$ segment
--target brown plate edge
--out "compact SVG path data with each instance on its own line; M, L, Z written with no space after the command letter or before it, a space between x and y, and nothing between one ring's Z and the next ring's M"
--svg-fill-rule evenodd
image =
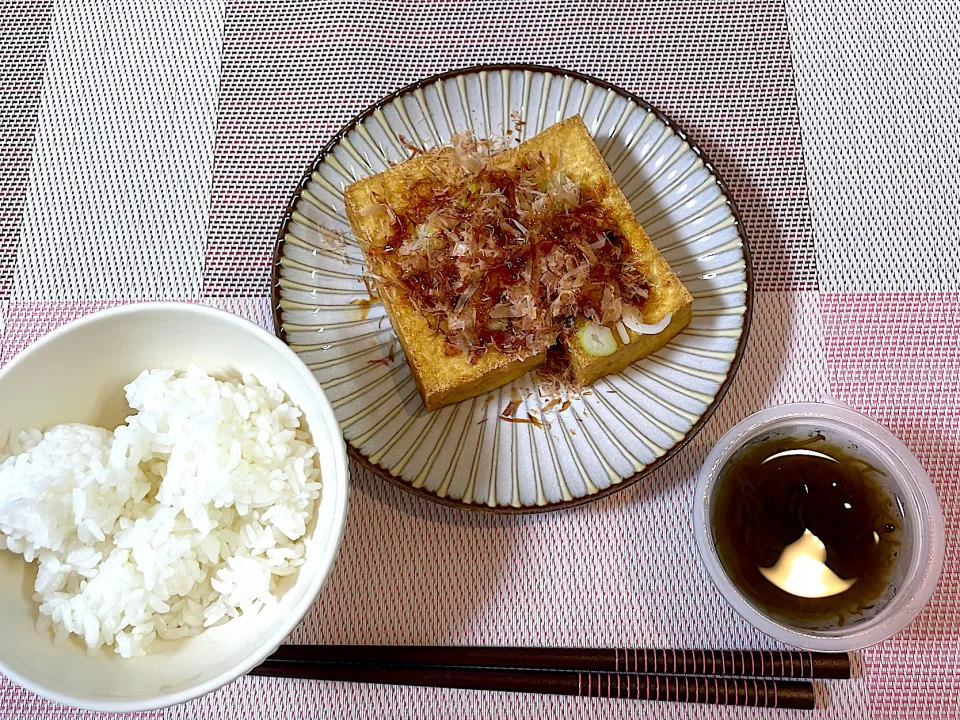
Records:
M615 92L655 115L668 126L702 158L705 166L714 176L735 219L742 242L746 285L744 322L736 353L726 377L712 401L687 433L663 455L635 474L598 492L570 500L538 506L524 506L520 507L467 503L450 498L440 497L424 488L417 488L373 463L349 442L345 442L349 456L369 471L407 492L439 504L463 510L502 515L522 515L563 510L594 502L627 488L652 473L675 457L704 427L725 397L740 367L749 340L754 304L753 262L746 230L736 203L718 169L696 142L666 114L640 97L613 84L579 72L548 66L509 63L470 66L437 74L410 84L386 96L362 111L348 122L326 143L302 177L285 208L274 249L271 273L271 310L276 334L282 341L286 340L280 317L279 298L279 270L284 238L295 204L313 172L331 150L357 125L382 107L399 97L422 87L447 79L476 72L508 70L542 72L563 77L568 76Z

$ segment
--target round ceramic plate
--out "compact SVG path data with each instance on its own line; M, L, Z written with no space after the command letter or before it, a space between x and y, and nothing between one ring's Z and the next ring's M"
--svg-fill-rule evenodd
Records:
M337 133L304 176L283 219L276 251L274 298L277 331L313 371L330 398L353 456L383 478L422 496L459 507L507 512L530 512L571 506L606 495L638 480L670 458L704 425L728 387L743 352L751 315L752 286L750 257L736 208L715 168L675 123L640 98L607 83L577 73L542 67L512 65L478 67L442 74L408 86L370 107ZM644 228L695 298L691 325L660 351L616 375L603 378L578 398L539 414L543 407L530 374L503 388L430 413L426 412L382 305L371 303L361 276L365 263L344 215L343 192L346 185L409 158L408 144L429 148L448 142L452 134L470 129L477 137L506 136L518 143L570 115L581 114ZM526 399L511 423L498 418L517 387ZM346 236L345 255L328 250L328 230Z

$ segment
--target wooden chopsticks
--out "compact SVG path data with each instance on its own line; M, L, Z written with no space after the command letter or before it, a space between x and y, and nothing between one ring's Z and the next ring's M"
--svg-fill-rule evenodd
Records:
M843 679L851 677L848 655L796 651L465 647L284 645L250 674L292 678L503 691L727 705L812 709L816 703L810 678Z

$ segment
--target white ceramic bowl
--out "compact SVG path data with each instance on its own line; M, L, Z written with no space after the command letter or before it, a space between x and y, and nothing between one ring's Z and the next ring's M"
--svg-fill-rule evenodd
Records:
M321 459L323 490L314 523L310 526L305 564L283 590L279 603L255 616L238 618L184 641L153 644L147 657L126 659L105 650L89 658L79 641L55 648L51 635L34 631L38 610L31 598L35 569L19 556L0 550L0 672L50 700L98 711L135 711L159 708L196 698L233 680L257 665L285 639L313 604L333 564L344 528L348 487L347 459L342 435L329 401L307 367L279 339L240 317L204 306L173 303L125 305L91 315L57 329L26 350L0 371L0 443L5 442L8 432L66 422L88 423L113 429L129 412L122 389L144 369L163 367L183 369L192 361L218 376L246 373L272 377L303 411Z

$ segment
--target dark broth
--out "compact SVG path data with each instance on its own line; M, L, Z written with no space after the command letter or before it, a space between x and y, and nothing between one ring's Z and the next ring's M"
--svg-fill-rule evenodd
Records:
M865 461L830 443L820 434L805 439L789 438L767 439L744 449L723 468L714 491L711 525L718 556L732 582L761 611L796 626L812 629L842 626L861 615L869 614L887 597L901 544L903 519L895 501L882 486L882 473ZM807 530L822 542L827 554L823 562L840 580L856 580L847 588L823 597L804 597L779 587L760 570L776 567L786 548L802 538Z

